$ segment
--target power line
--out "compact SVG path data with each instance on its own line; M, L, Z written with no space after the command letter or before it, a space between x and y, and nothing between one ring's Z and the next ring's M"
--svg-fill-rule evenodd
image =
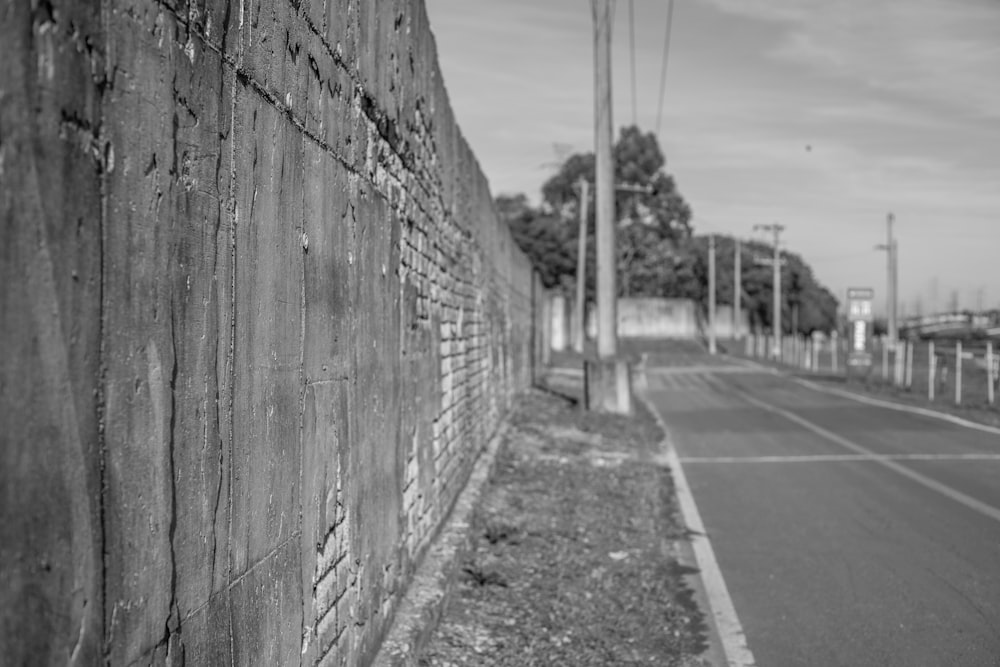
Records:
M689 222L693 226L697 225L700 226L707 226L710 233L715 232L725 234L724 226L717 222L697 215L692 215Z
M871 259L871 252L851 252L832 255L825 255L817 257L809 257L808 259L809 263L813 263L837 261L841 261L851 259Z
M668 0L668 4L664 45L661 73L657 118L656 129L656 135L659 136L661 127L667 70L670 46L672 22L672 17L674 4L673 0Z
M636 72L635 24L634 17L634 0L629 0L628 6L629 18L630 46L631 87L632 109L632 117L633 125L638 125L637 116L637 95Z

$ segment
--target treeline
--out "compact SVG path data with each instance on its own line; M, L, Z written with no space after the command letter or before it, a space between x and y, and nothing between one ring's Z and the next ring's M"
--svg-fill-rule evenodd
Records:
M687 297L707 308L708 294L708 236L693 234L691 209L680 193L673 178L664 171L665 161L655 136L634 126L622 129L614 150L616 184L626 186L616 192L618 296ZM584 153L571 155L542 187L542 205L533 208L523 194L498 196L496 202L500 215L507 220L517 241L537 267L546 286L572 292L575 286L579 235L580 179L588 181L591 198L587 219L587 299L593 300L595 292L595 221L593 200L594 154ZM837 326L837 298L816 280L810 267L795 253L784 252L785 263L782 268L783 330L807 334L815 330L829 331ZM742 242L742 307L748 310L752 326L770 329L772 305L772 268L756 260L772 256L772 247L757 241ZM735 238L716 235L717 303L733 304Z

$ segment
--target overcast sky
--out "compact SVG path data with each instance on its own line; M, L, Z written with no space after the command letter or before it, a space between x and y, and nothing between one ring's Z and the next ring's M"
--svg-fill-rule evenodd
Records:
M751 238L753 224L779 222L788 227L783 239L790 250L801 254L842 301L847 286L873 286L881 298L885 291L885 256L872 248L884 240L886 213L894 212L900 249L900 295L904 311L944 309L957 289L961 307L976 307L980 289L987 307L1000 306L1000 1L991 0L676 0L660 141L682 194L693 207L695 233L720 232ZM461 128L483 166L494 194L523 192L537 202L540 188L566 150L591 151L593 146L592 17L588 0L426 0L444 77ZM635 0L638 125L655 132L667 0ZM614 67L615 127L632 122L627 0L616 1Z

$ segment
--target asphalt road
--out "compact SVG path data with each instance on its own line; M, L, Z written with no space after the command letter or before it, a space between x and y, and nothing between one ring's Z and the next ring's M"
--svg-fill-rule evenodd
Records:
M1000 435L974 430L927 417L869 405L804 387L791 379L696 354L654 356L647 361L648 396L667 425L756 665L908 665L1000 665Z

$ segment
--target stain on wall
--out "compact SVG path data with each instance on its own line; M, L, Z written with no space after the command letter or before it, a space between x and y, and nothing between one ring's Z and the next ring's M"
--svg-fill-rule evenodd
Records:
M98 2L0 0L0 282L0 440L0 652L6 664L358 664L373 657L412 571L517 391L529 384L544 350L544 295L532 268L494 212L488 186L451 113L423 3L416 0L106 0Z

